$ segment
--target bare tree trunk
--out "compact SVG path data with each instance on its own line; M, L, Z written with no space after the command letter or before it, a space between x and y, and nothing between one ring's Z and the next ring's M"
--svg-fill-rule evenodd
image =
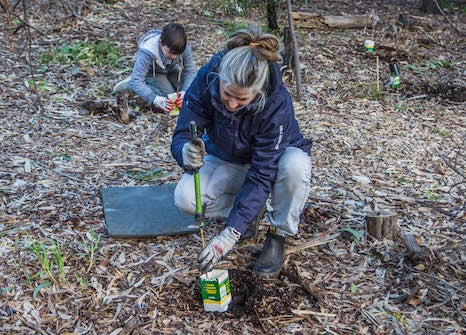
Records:
M294 58L294 48L291 34L290 29L289 27L284 27L283 36L283 48L282 52L283 64L284 66L288 66L290 69L294 69L293 56Z
M267 14L268 28L273 31L277 30L278 28L277 20L276 7L276 0L267 0Z
M439 8L441 1L433 0L422 0L421 11L428 14L440 14L441 12Z
M299 60L298 47L296 37L294 31L294 26L292 17L292 13L291 0L287 0L288 10L288 18L290 33L293 43L293 60L295 73L296 83L296 99L298 102L301 101L301 82L300 65Z

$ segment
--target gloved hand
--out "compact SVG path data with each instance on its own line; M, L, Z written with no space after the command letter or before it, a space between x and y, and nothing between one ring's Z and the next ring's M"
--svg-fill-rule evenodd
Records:
M201 138L197 138L196 140L188 142L183 145L182 152L183 163L184 167L188 170L195 171L201 168L204 164L203 160L205 153L205 147L204 143Z
M185 91L180 91L178 94L177 98L175 102L176 106L180 109L182 108L182 104L185 93Z
M200 252L198 256L199 266L199 270L204 273L211 271L218 263L221 260L229 254L235 244L240 240L241 234L235 229L231 227L226 227L220 234L213 238L211 242Z
M154 100L153 101L153 105L158 108L166 112L170 112L174 107L174 102L173 102L166 98L161 96L156 96Z

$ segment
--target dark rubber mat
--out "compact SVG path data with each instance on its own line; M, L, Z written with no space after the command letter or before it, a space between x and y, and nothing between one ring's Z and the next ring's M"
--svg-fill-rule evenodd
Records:
M103 202L104 212L108 235L122 237L148 237L152 236L186 234L199 231L199 229L194 223L194 217L184 214L175 206L173 195L176 184L161 184L163 185L151 186L125 187L113 187L103 188L101 193Z

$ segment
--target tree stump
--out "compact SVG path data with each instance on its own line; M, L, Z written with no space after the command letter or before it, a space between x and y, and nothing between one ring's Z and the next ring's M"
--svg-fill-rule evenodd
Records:
M128 123L130 120L130 110L128 102L129 93L125 91L126 92L117 93L116 98L117 99L118 115L119 120L123 123Z
M398 219L398 215L396 213L385 211L379 211L375 212L371 212L366 215L366 229L369 235L375 238L380 240L385 238L394 240L397 236L398 230L397 223Z

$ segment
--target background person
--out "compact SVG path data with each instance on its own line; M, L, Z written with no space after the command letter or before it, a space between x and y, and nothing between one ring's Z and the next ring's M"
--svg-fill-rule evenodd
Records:
M226 48L212 57L209 63L202 67L187 92L174 132L171 150L179 165L187 171L182 177L175 190L175 203L184 213L195 214L195 197L193 176L189 172L199 169L202 201L206 206L206 217L226 217L226 226L198 255L200 271L205 272L212 270L219 261L226 256L245 233L250 225L257 217L270 195L271 210L269 216L271 224L260 256L254 266L253 271L264 276L275 276L280 272L284 258L286 236L297 234L301 214L309 194L311 173L311 163L310 152L312 141L303 137L294 114L291 98L282 81L282 75L278 63L279 41L276 36L264 32L257 26L232 33L226 44ZM195 121L201 138L191 142L189 125L191 120Z
M138 41L138 51L136 57L136 61L132 71L131 76L116 84L112 92L113 94L127 90L131 90L148 103L165 112L169 113L175 110L175 107L181 108L182 101L185 93L196 75L196 69L193 59L190 46L187 42L186 34L183 26L176 23L169 23L161 30L151 30L145 33ZM169 99L167 96L172 93L178 93L175 99Z

